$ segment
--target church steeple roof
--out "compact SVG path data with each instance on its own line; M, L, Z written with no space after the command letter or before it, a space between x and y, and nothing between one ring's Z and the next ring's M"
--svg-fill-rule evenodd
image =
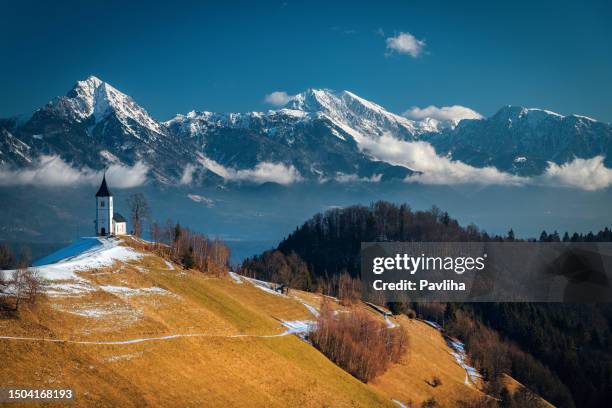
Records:
M95 196L98 197L108 197L112 196L112 194L108 188L105 177L105 173L100 187L98 191Z

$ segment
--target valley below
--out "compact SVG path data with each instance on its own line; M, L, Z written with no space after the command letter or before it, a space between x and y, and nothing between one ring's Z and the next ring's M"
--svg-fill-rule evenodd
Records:
M135 191L143 192L151 205L151 219L163 224L168 219L181 223L187 223L193 228L224 240L232 250L232 262L236 263L245 258L274 247L300 224L315 213L355 204L367 205L379 200L410 204L411 208L425 210L435 206L454 215L464 226L473 223L491 234L506 234L511 227L518 236L537 238L542 231L574 231L586 233L600 229L602 225L612 224L612 216L606 203L612 201L612 191L584 191L566 188L541 188L489 186L427 186L397 182L351 184L333 183L301 183L290 186L271 184L256 186L235 185L199 187L165 188L153 184L136 189L116 189L116 211L128 215L127 197ZM0 212L7 215L0 220L0 229L2 240L13 244L17 252L22 245L30 246L36 257L44 255L80 237L94 234L93 215L88 209L91 205L92 188L76 187L65 189L34 187L0 187ZM146 238L150 233L148 226L143 232Z

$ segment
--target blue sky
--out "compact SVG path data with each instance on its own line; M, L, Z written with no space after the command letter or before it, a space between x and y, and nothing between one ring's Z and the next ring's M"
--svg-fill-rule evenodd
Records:
M276 90L293 94L310 87L350 90L399 114L411 107L464 105L488 116L506 104L545 108L566 114L579 113L612 123L612 23L612 6L606 1L584 3L572 2L449 2L300 2L288 1L260 2L169 2L157 5L153 2L37 2L3 2L0 18L0 118L30 111L57 95L65 94L77 80L94 74L133 97L158 120L191 110L240 111L268 109L264 96ZM402 33L413 35L416 49L396 40Z

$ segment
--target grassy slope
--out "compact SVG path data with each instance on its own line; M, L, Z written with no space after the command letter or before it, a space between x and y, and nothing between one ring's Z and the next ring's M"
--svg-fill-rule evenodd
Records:
M295 336L264 338L249 337L237 338L225 337L237 334L271 335L281 333L285 330L278 320L307 319L312 317L300 302L265 293L249 284L238 285L229 279L206 278L199 273L170 271L160 258L150 256L132 265L119 265L102 270L84 272L80 275L97 284L141 288L159 286L176 295L147 294L134 296L114 295L100 290L80 297L53 297L22 309L20 319L1 319L0 324L2 335L94 341L106 341L161 336L178 333L207 333L212 337L195 337L121 345L100 345L0 340L0 382L3 386L66 387L75 389L78 396L76 406L267 406L344 407L394 406L385 396L341 370L313 348ZM95 318L73 314L89 311L109 313Z
M104 269L82 272L81 276L95 284L136 288L161 287L172 294L116 295L100 290L77 297L53 297L23 308L18 319L1 319L0 326L1 335L93 341L117 341L182 333L203 333L211 337L193 337L120 345L102 345L0 340L0 386L66 387L75 389L78 396L76 406L259 406L350 407L395 406L390 399L419 404L433 395L444 406L452 406L458 400L482 395L475 387L464 384L465 371L456 364L439 332L425 324L405 318L394 318L409 334L410 350L403 361L369 384L363 384L336 366L311 346L293 335L268 338L249 337L231 338L237 334L265 335L281 334L285 329L277 320L312 319L312 315L295 299L271 295L247 283L237 284L229 278L210 278L199 273L170 270L162 259L150 254L141 260ZM321 302L321 296L292 290L295 296L318 308ZM435 388L426 383L436 374L443 384ZM96 317L81 316L93 311L97 313ZM332 306L338 310L343 308L332 300Z
M518 391L526 387L521 383L515 379L508 375L504 374L502 380L505 387L512 396ZM544 407L554 408L554 406L546 400L540 397L537 397Z
M474 386L465 384L466 371L457 364L441 334L430 326L418 320L410 320L402 316L398 319L401 325L408 330L410 350L404 360L373 381L373 386L389 395L394 399L404 402L412 401L417 406L429 398L434 397L443 406L451 406L457 401L481 397L483 394ZM435 375L441 380L441 385L434 387L430 385Z

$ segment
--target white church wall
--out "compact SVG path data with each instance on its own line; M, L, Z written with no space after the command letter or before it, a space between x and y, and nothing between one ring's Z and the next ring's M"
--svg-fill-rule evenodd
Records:
M104 178L96 196L96 218L95 225L96 235L127 235L127 224L123 218L119 214L115 219L114 208L114 200L106 184L106 180Z
M109 197L97 197L96 203L97 209L97 234L102 235L103 228L106 235L114 233L112 218L113 218L113 196Z
M125 235L127 230L126 223L124 222L115 222L114 225L115 231L115 235Z

